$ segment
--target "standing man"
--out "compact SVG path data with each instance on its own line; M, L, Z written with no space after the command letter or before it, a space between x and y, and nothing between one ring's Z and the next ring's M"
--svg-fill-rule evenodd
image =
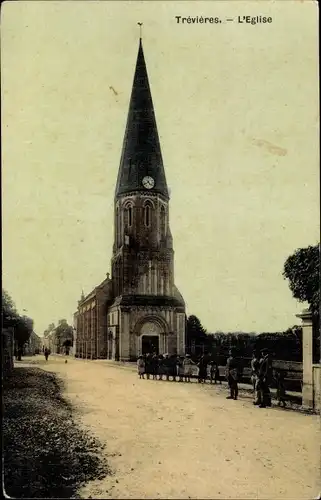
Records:
M234 356L233 350L229 350L229 358L227 359L226 372L226 376L227 378L230 391L230 395L225 399L232 399L237 400L238 396L238 366L237 361Z
M257 390L259 393L259 407L264 408L267 406L271 406L271 396L269 387L271 380L271 362L268 350L267 348L261 350L261 358L259 363L258 378Z
M252 354L251 367L251 380L253 388L254 400L253 404L258 406L261 402L259 400L259 394L257 390L257 384L258 380L259 368L260 365L258 357L255 351L254 350Z

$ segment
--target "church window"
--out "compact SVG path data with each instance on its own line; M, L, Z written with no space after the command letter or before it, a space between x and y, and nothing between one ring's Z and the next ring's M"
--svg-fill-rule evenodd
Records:
M125 227L131 227L133 222L133 210L132 205L126 205L124 211L124 223Z
M164 238L166 235L166 214L164 206L162 206L160 212L160 224L161 238Z
M144 223L146 227L150 227L151 223L151 205L146 203L144 209Z
M145 224L148 228L150 225L150 208L151 207L147 206L145 208Z

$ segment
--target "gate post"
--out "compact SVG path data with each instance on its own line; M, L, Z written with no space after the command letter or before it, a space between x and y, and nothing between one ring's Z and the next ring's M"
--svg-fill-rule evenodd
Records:
M312 315L309 309L304 309L302 313L295 315L300 318L302 322L302 346L303 376L302 399L302 406L305 408L310 408L310 409L314 407L314 400L313 393L314 395L313 384L313 340L312 319Z

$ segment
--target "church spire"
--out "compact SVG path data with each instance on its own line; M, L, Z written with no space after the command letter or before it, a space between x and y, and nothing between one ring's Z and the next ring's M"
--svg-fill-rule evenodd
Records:
M142 182L145 177L152 177L153 181L153 187L150 191L161 194L168 200L169 197L159 139L154 110L142 44L141 33L141 24L140 31L139 47L126 127L118 175L115 194L116 198L121 195L134 191L146 191L146 187L144 187Z

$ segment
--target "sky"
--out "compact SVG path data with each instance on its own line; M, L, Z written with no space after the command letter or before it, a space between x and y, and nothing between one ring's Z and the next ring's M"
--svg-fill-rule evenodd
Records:
M35 331L40 335L49 324L65 317L70 323L83 289L86 295L104 279L110 268L113 239L113 199L138 48L139 33L137 22L143 22L143 44L168 184L171 190L170 223L175 248L175 281L186 302L187 314L196 314L208 331L281 331L299 322L295 315L305 306L294 299L282 274L284 262L296 249L317 243L319 236L319 151L317 3L310 1L241 1L139 2L17 1L2 4L1 56L2 112L2 201L3 286L13 298L19 310L35 319ZM220 24L176 23L179 16L220 16ZM273 16L270 24L238 24L237 16Z

